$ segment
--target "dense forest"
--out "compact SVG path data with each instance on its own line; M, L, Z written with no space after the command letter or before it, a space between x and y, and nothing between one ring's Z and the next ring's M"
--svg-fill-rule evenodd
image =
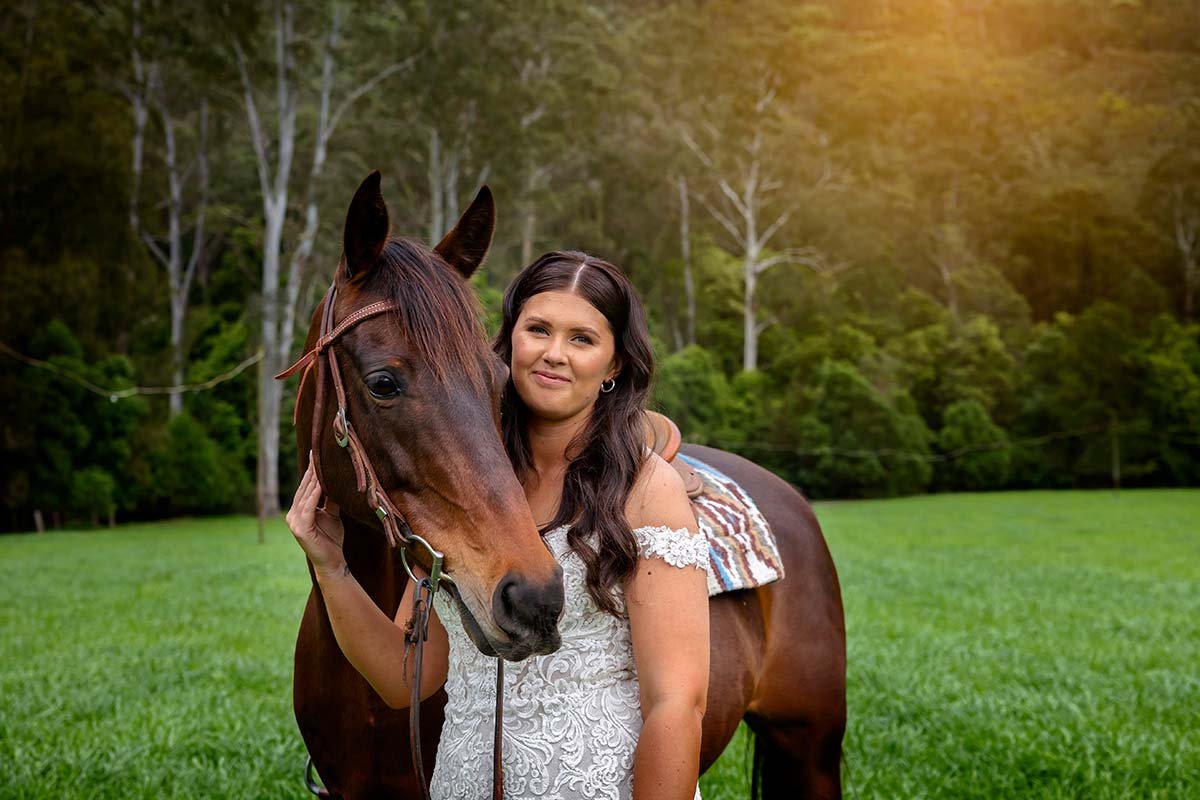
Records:
M339 254L345 206L365 173L380 168L396 234L436 242L483 182L496 193L500 226L477 289L493 331L501 291L516 271L546 249L581 248L622 265L646 299L659 358L655 403L678 421L687 439L746 454L818 498L1010 488L1200 484L1200 3L1171 0L758 0L464 2L290 0L18 2L0 20L0 382L4 461L0 481L0 530L255 509L256 483L269 514L291 496L295 456L288 410L296 387L269 379L293 358Z

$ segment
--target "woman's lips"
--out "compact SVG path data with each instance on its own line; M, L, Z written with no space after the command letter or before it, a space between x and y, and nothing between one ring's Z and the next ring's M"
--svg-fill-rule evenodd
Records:
M546 386L563 386L570 382L568 379L545 372L535 371L533 374L537 381Z

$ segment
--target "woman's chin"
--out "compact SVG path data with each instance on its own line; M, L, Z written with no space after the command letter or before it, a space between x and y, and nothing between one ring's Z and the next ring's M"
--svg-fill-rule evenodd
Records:
M540 420L551 422L562 422L577 418L590 412L592 405L591 403L581 406L577 404L561 402L546 402L541 398L534 398L525 402L533 416Z

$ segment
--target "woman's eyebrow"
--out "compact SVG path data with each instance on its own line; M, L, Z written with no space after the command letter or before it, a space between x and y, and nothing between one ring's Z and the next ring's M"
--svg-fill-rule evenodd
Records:
M527 318L527 323L534 323L543 325L547 327L554 327L553 323L541 317L532 315ZM590 334L598 337L600 334L593 328L586 326L577 326L570 329L573 332L581 332Z

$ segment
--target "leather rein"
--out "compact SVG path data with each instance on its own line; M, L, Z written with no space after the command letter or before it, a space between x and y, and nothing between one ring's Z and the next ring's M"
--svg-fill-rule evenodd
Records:
M381 301L360 308L335 325L333 318L337 293L336 278L323 298L320 335L313 347L291 366L274 377L278 380L286 379L303 369L293 414L293 426L297 421L305 382L315 365L317 373L310 442L314 468L321 486L325 486L321 473L319 450L328 376L333 386L337 407L332 428L335 443L349 452L355 472L358 492L365 495L381 524L389 545L400 549L401 561L410 580L415 584L412 612L405 634L404 671L412 654L413 660L410 703L410 753L423 800L431 800L420 747L420 692L424 644L428 637L428 624L434 598L442 583L456 591L455 581L443 571L444 555L413 531L381 485L368 455L347 416L347 400L334 345L341 336L363 321L399 309L394 302ZM497 657L493 784L493 800L502 799L502 766L503 658ZM428 576L417 576L409 559L409 548L424 550L431 564ZM331 797L330 792L314 780L312 760L309 756L305 772L305 783L310 792L319 797ZM337 516L339 506L326 496L325 511Z

